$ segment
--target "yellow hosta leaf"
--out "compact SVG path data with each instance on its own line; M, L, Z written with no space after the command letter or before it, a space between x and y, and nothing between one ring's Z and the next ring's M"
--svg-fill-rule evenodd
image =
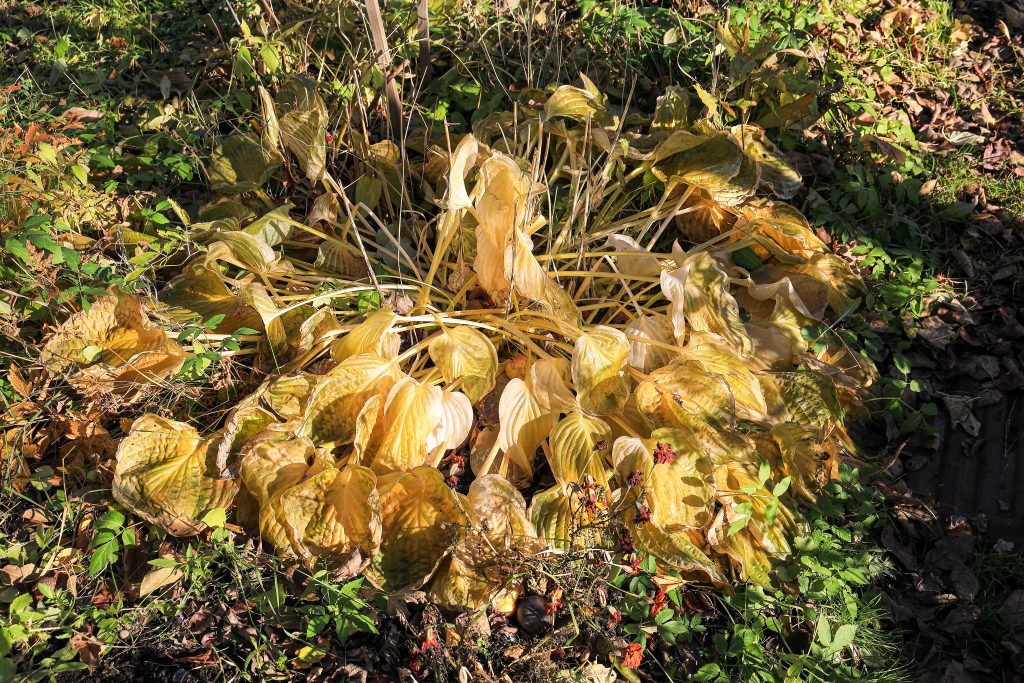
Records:
M607 114L602 97L594 92L569 85L563 85L556 88L544 104L544 113L547 120L563 117L579 121L583 121L593 118L601 119Z
M191 265L181 274L171 280L159 296L160 301L174 308L171 313L177 320L204 323L219 315L225 316L211 331L221 334L230 334L241 328L260 329L263 321L256 311L230 290L217 270L198 262Z
M571 388L571 365L566 359L555 357L537 360L530 366L526 378L527 387L530 393L536 400L543 410L558 413L569 413L578 408L576 399Z
M670 130L681 129L688 123L689 117L688 112L690 100L689 92L683 88L673 85L666 88L665 93L657 98L654 116L651 125L651 130Z
M218 145L211 156L209 170L210 188L215 191L230 194L237 194L257 190L270 179L283 160L274 148L267 148L259 141L248 135L236 134L225 137Z
M619 437L612 448L618 484L625 490L623 501L641 503L649 509L651 522L668 531L684 530L704 527L710 522L713 494L711 461L695 449L690 436L679 430L662 428L654 431L649 439L630 437Z
M678 269L661 273L661 287L666 297L671 301L670 314L676 338L682 344L688 328L702 332L710 332L721 336L742 355L750 355L752 345L740 317L738 304L728 289L728 276L708 253L702 251L686 258Z
M735 517L730 509L722 509L708 534L709 543L714 550L730 559L738 571L740 578L744 581L766 587L770 585L770 573L772 569L772 562L767 553L757 545L752 536L743 530L728 536L728 529Z
M835 255L824 253L815 253L804 264L769 264L751 274L756 282L772 282L788 278L799 297L813 317L820 318L827 307L838 314L844 313L851 304L853 299L862 294L864 285L858 276L854 274L847 263Z
M714 476L718 500L727 510L731 521L740 517L740 505L749 505L749 518L741 533L749 534L762 549L776 557L785 558L791 551L788 538L799 530L795 515L785 499L778 500L777 513L774 520L769 520L767 513L768 506L773 499L772 493L773 485L770 481L766 484L759 484L758 468L754 463L728 462L715 467Z
M584 498L578 493L568 494L561 486L557 485L553 487L537 493L532 498L528 514L536 529L539 537L545 539L550 547L568 550L573 547L584 548L610 547L610 540L604 537L608 527L607 521L600 510L588 509Z
M828 430L840 419L841 409L834 382L822 372L807 370L794 372L772 373L771 377L776 382L781 396L794 421L817 429Z
M699 546L695 544L688 534L683 531L669 532L649 522L644 524L636 525L630 524L633 544L638 552L657 558L659 567L675 569L686 574L692 574L719 586L727 584L727 580L718 568Z
M746 329L751 338L753 345L751 369L788 370L793 367L795 358L801 356L809 345L803 336L803 328L814 322L788 279L778 283L774 297L774 306L767 316L752 320L745 324ZM747 290L753 294L755 287L751 287Z
M131 430L118 447L112 490L115 498L134 513L149 522L160 526L174 536L186 536L201 532L206 526L200 519L212 508L229 508L237 489L237 482L218 478L215 466L216 441L203 440L192 426L153 415L145 415L134 423Z
M624 331L629 343L629 365L642 372L648 373L669 363L677 355L674 350L677 346L671 319L665 315L642 315L632 320L627 326Z
M430 443L430 453L435 458L439 452L458 448L467 438L473 425L473 412L472 405L467 397L461 392L447 390L442 392L441 400L443 419L439 429Z
M498 448L520 469L532 475L533 469L533 459L537 449L547 437L558 421L558 414L543 407L522 379L517 378L508 382L499 400L499 423Z
M443 328L440 334L432 340L428 348L431 359L441 372L446 382L450 384L457 379L461 379L460 387L472 403L476 403L494 387L498 368L497 352L489 339L479 331L467 326L458 326L450 328Z
M450 213L472 207L472 202L466 189L465 181L469 171L474 165L479 154L480 145L472 135L466 135L461 140L452 154L449 176L447 208Z
M139 597L141 598L151 594L163 588L173 585L179 581L184 577L184 572L180 569L176 567L159 567L150 571L145 575L140 583L139 590Z
M392 332L397 316L391 311L382 307L366 316L365 320L357 325L345 335L332 344L331 353L333 359L340 362L352 356L363 354L373 354L385 359L391 359L397 356L402 342L397 332Z
M529 223L531 216L529 212L529 196L531 185L529 178L509 156L497 154L487 159L480 167L480 178L474 193L476 197L475 205L477 248L474 267L482 287L498 302L507 300L510 292L511 282L508 271L512 264L513 235Z
M775 256L792 255L799 258L793 259L797 262L826 250L824 244L811 227L805 216L792 206L780 203L773 203L742 210L741 219L737 221L736 228L750 235L766 238L772 241L778 248L777 250L760 239L759 243Z
M281 142L297 159L307 178L314 186L319 183L325 171L326 159L326 133L328 118L326 107L321 97L316 92L316 84L300 77L292 77L283 86L276 99L276 110L278 117Z
M382 534L380 502L376 487L376 477L369 469L355 465L349 465L341 469L329 467L285 491L281 496L279 506L295 542L293 546L301 558L308 560L316 559L318 564L334 565L345 564L356 549L367 562L378 550Z
M293 204L287 203L273 209L255 220L244 227L243 231L257 237L271 247L277 246L286 240L292 232L293 224L290 219L290 211L295 208Z
M372 570L382 587L388 591L418 587L430 578L441 561L447 554L460 526L465 526L470 520L464 511L466 504L446 485L442 474L433 467L416 467L409 472L395 472L378 479L382 524L381 546L379 555L375 558Z
M681 349L680 360L697 362L704 370L723 377L731 390L736 407L737 419L754 422L765 421L768 408L758 380L748 367L748 361L737 355L735 349L719 337L708 333L692 331L687 345Z
M306 439L289 438L283 433L276 438L259 441L244 453L238 470L243 488L252 497L255 510L246 511L240 507L239 513L249 512L251 516L243 515L242 523L258 531L264 540L270 543L280 555L290 557L296 555L293 543L294 535L286 519L281 503L282 497L290 488L330 466L317 453L313 444Z
M270 425L277 422L277 416L260 406L253 399L239 404L228 414L217 451L216 464L217 475L225 478L237 476L238 460L246 444ZM252 399L259 398L253 394Z
M549 464L557 482L564 487L574 484L583 484L586 474L603 489L605 496L611 497L606 472L609 462L611 430L607 423L579 412L573 412L559 422L550 435L550 454Z
M288 333L277 305L264 286L256 284L251 284L240 291L240 298L254 310L258 313L262 320L265 336L261 343L261 354L266 354L274 368L278 367L288 359L289 355Z
M266 383L259 392L262 402L280 418L285 421L301 417L305 411L318 378L307 373L302 372L280 377Z
M821 432L790 422L774 425L771 433L774 441L777 445L782 461L784 473L791 478L791 488L794 493L809 502L815 501L821 485L830 478L837 460L837 449L826 444Z
M737 140L747 156L756 162L760 171L761 183L768 185L777 196L783 199L788 199L794 196L802 186L802 177L792 166L781 151L766 137L762 128L749 124L733 126L730 132Z
M469 507L475 524L480 528L487 539L491 549L498 551L511 548L523 550L537 547L535 540L537 536L535 528L527 515L526 504L522 495L509 481L497 474L488 474L477 479L471 484L468 496Z
M623 332L610 327L600 326L590 328L577 338L572 357L572 375L582 409L592 415L604 415L620 411L629 395L629 386L627 382L627 360L630 350L628 340Z
M439 453L459 445L468 435L472 422L472 407L465 395L457 392L444 392L437 387L420 383L408 376L397 381L386 394L379 394L369 401L361 412L355 428L355 457L357 462L369 467L378 474L408 470L425 464Z
M169 339L164 350L156 351L145 351L135 355L122 365L116 366L95 365L80 369L80 375L70 377L71 383L84 393L114 393L122 395L130 394L141 386L159 384L160 380L176 372L181 366L186 356L179 346Z
M209 245L207 252L198 263L207 268L215 268L218 261L229 263L252 273L265 275L274 272L278 272L287 267L281 263L280 257L262 238L239 230L230 230L215 232L216 241ZM243 295L245 291L244 287L238 294Z
M694 361L672 363L651 373L646 381L640 383L635 390L638 410L655 425L677 426L682 427L698 420L719 427L732 425L735 421L734 399L725 378L718 374L709 372Z
M483 607L515 570L520 559L517 555L534 553L543 549L543 543L538 540L535 528L526 513L525 501L515 486L499 475L489 474L478 479L471 485L467 501L472 526L463 530L458 539L452 556L431 582L430 599L443 607L452 609L473 610Z
M346 358L318 383L311 396L305 414L302 432L318 443L347 444L354 438L357 418L363 408L372 397L390 388L402 375L393 361L371 354L358 354Z
M157 382L175 371L185 359L185 354L179 345L168 337L162 328L150 322L139 298L112 287L111 294L95 301L88 311L75 314L59 327L42 349L40 359L50 372L60 372L73 367L82 370L103 389L124 393L138 384Z
M541 304L551 314L561 318L574 319L578 316L575 304L565 291L549 276L533 254L533 245L526 232L534 217L530 197L533 188L528 175L522 171L512 158L495 152L480 166L480 178L474 191L475 204L473 209L476 220L476 253L473 266L482 287L495 302L504 303L511 297L513 285L519 295Z
M430 602L446 609L460 612L477 610L484 607L501 584L492 580L475 565L466 563L456 556L443 559L431 581L429 590L427 594Z
M759 175L756 165L742 174L745 156L736 141L728 134L720 133L707 137L699 136L700 140L680 139L684 146L694 143L651 167L654 175L668 184L677 182L698 187L707 191L718 202L725 205L735 205L753 194L756 189ZM673 148L667 147L662 154Z
M632 275L648 277L658 277L661 271L661 266L658 259L641 246L633 237L622 234L613 234L608 236L604 247L617 253L613 256L618 272L628 276Z

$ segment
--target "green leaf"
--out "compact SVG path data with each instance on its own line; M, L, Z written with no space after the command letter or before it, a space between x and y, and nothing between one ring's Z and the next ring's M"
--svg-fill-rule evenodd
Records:
M95 528L99 530L103 529L110 530L117 532L123 527L125 520L124 515L114 508L110 508L103 514L95 524Z
M116 537L109 537L107 541L95 548L90 559L89 568L89 576L94 577L106 568L117 559L117 553L119 546Z
M829 653L833 654L837 653L854 642L857 630L857 626L853 624L846 624L837 628L828 649Z
M380 295L377 291L369 290L361 291L357 300L357 308L361 314L366 312L379 309L381 304L381 299Z
M898 352L893 355L894 364L899 371L905 375L910 373L911 369L911 366L907 358L901 353Z
M696 673L693 678L694 681L706 682L718 679L722 673L719 665L714 663L710 663L702 666Z
M755 270L759 268L763 265L763 261L753 250L748 247L744 248L733 253L732 258L733 262L739 266L749 271Z
M781 496L789 489L791 482L791 477L787 476L778 483L773 489L773 496L777 497Z
M83 186L88 184L88 168L81 164L76 164L71 167L71 171L73 174Z
M160 557L149 561L148 564L157 568L176 568L180 564L175 559L171 558Z
M818 622L816 640L822 645L826 647L830 646L832 644L833 638L831 626L827 618L823 614Z
M226 512L224 508L216 507L207 512L202 518L201 521L211 528L222 528L226 522Z
M25 593L19 595L10 603L8 613L12 615L16 615L20 612L28 607L32 604L32 598L31 594Z
M5 246L7 251L23 262L28 262L30 258L25 242L14 237L8 237L5 242Z

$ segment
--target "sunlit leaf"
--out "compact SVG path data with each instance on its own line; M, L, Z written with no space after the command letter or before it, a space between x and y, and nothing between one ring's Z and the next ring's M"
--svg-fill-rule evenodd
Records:
M238 486L236 481L220 479L215 466L217 442L204 439L189 425L151 415L145 415L134 422L131 430L118 447L112 491L118 501L138 516L176 536L192 535L205 529L202 517L213 508L229 508Z
M247 510L240 504L239 512L242 523L255 530L283 556L289 557L297 555L293 545L294 535L288 523L281 505L282 496L290 489L308 476L313 476L333 465L319 455L312 443L305 439L293 439L283 430L277 434L255 443L243 455L239 469L239 477L244 490L253 499L253 509Z
M217 449L216 462L217 476L224 478L234 478L237 474L238 460L245 445L268 426L277 422L277 416L256 403L257 395L252 395L250 400L240 403L229 413L221 433L221 439Z
M376 489L376 477L369 469L353 465L339 469L329 467L285 491L280 498L280 508L295 542L294 546L299 556L307 560L316 559L318 564L337 565L346 563L355 550L367 561L377 552L382 534L380 502Z
M515 378L508 383L501 395L499 403L499 414L500 430L498 438L498 446L512 462L528 474L533 472L533 459L537 449L557 423L558 419L557 413L543 407L522 379Z
M690 102L689 91L675 85L666 87L665 93L657 98L654 115L651 125L652 130L664 129L669 131L683 128L688 122L689 116L688 111Z
M331 350L332 359L340 362L351 356L362 354L373 354L386 359L394 358L398 353L401 343L399 335L392 331L397 318L393 312L385 308L381 308L367 315L365 319L332 345Z
M489 474L475 480L470 488L467 500L471 525L461 532L450 561L437 575L431 585L431 598L439 604L452 609L479 609L499 590L521 560L521 556L536 553L543 549L543 543L538 540L536 531L527 514L525 500L514 486L498 474Z
M288 80L278 94L276 100L281 140L283 144L296 158L310 183L318 184L323 175L326 163L326 131L328 119L326 107L321 97L316 92L316 84L305 79L294 77Z
M608 235L605 245L608 249L618 252L613 258L619 271L624 274L651 277L660 276L661 266L657 258L648 252L633 238L627 235L619 234Z
M758 380L748 367L748 361L738 355L733 347L717 336L703 332L692 331L687 345L680 350L679 358L684 361L690 360L698 363L708 372L722 376L728 385L735 402L737 419L755 422L766 420L767 405Z
M551 358L539 359L530 365L526 378L527 389L543 410L556 413L568 413L577 409L578 405L571 387L571 363L565 359L555 357Z
M432 340L429 346L429 354L448 384L460 379L460 388L474 405L494 387L498 368L497 352L489 339L479 331L467 326L443 327L441 333Z
M562 117L580 121L592 118L603 118L605 111L603 98L589 90L567 85L557 87L544 104L544 112L547 119Z
M577 390L580 404L584 411L594 415L604 415L618 411L622 408L629 394L629 386L627 382L627 360L630 349L626 334L608 326L597 326L589 329L577 338L572 357L572 377Z
M355 435L357 417L371 398L391 387L402 375L393 362L372 354L357 354L345 359L317 384L309 400L309 406L305 413L302 431L316 443L345 444L351 442Z
M610 495L606 470L611 463L609 458L611 430L607 423L579 412L573 412L559 422L550 434L550 454L549 463L556 480L563 486L583 483L585 475L589 475L593 482L602 487L606 495Z
M731 132L745 152L759 166L761 182L769 186L779 198L788 199L797 193L802 186L802 177L792 166L780 150L764 136L764 130L757 126L748 124L732 127Z
M44 345L39 359L51 373L74 369L88 379L87 385L94 390L124 393L139 385L157 383L178 369L185 360L184 351L163 329L150 321L139 298L113 287L110 294L95 301L87 311L75 314L59 327Z
M466 525L470 521L465 511L466 503L446 485L440 471L424 466L405 472L395 472L378 479L382 521L381 549L371 568L382 587L389 591L420 586L428 579L448 552L457 532L457 527Z
M674 350L677 346L671 319L665 315L643 315L635 318L628 324L624 331L629 343L629 366L646 373L668 364L676 354Z
M472 406L463 394L456 392L444 392L436 386L422 384L411 378L406 377L397 381L386 394L377 394L363 407L355 426L355 457L357 462L369 467L378 474L408 470L428 463L435 455L458 445L467 437L472 421Z
M177 319L202 324L218 316L220 321L211 331L222 334L230 334L241 328L258 329L262 327L262 320L257 312L230 289L218 271L197 261L169 282L159 295L160 301L176 309L170 313Z
M676 338L680 343L684 342L687 329L717 334L725 339L741 354L749 355L752 345L740 318L738 304L727 288L728 276L709 254L702 251L685 258L678 269L661 273L661 286L665 295L671 302L670 313Z

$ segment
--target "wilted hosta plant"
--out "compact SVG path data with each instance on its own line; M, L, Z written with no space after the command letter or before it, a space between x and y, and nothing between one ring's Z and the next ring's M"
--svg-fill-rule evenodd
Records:
M536 553L599 549L647 554L692 580L724 585L734 577L765 584L802 524L799 509L835 471L845 440L842 420L871 376L871 368L831 338L809 340L804 332L851 307L861 285L844 261L830 253L797 210L779 201L796 193L800 179L757 127L721 128L693 114L679 90L669 91L650 118L625 120L588 81L586 87L524 92L518 110L485 117L449 151L441 139L425 139L423 156L354 138L348 152L365 171L348 197L332 176L323 141L329 116L311 83L291 83L274 101L263 92L265 173L230 174L245 164L217 157L217 190L239 193L265 184L291 153L312 189L305 217L292 217L298 198L258 218L244 194L207 204L193 230L208 247L160 297L176 318L215 316L264 331L254 356L271 378L232 409L219 433L203 439L179 425L175 442L157 417L140 418L118 452L115 496L141 516L177 534L197 531L209 506L235 504L238 520L283 555L309 563L360 569L387 590L426 586L435 600L449 607L509 606L517 587L509 579L518 562ZM220 145L216 154L253 153L251 141ZM398 220L412 209L430 217L427 221ZM358 314L353 301L380 303Z

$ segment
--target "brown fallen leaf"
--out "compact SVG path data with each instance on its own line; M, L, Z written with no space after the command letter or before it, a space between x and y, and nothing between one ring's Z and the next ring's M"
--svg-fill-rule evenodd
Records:
M78 654L79 659L91 669L97 665L104 646L102 642L90 635L81 633L75 633L72 637L69 644L72 649Z
M93 122L102 118L102 112L94 109L88 109L80 107L73 107L66 110L61 114L60 119L70 124L77 124Z
M944 403L954 426L961 426L967 434L971 436L978 436L980 432L981 423L971 410L971 397L936 392L936 394Z

